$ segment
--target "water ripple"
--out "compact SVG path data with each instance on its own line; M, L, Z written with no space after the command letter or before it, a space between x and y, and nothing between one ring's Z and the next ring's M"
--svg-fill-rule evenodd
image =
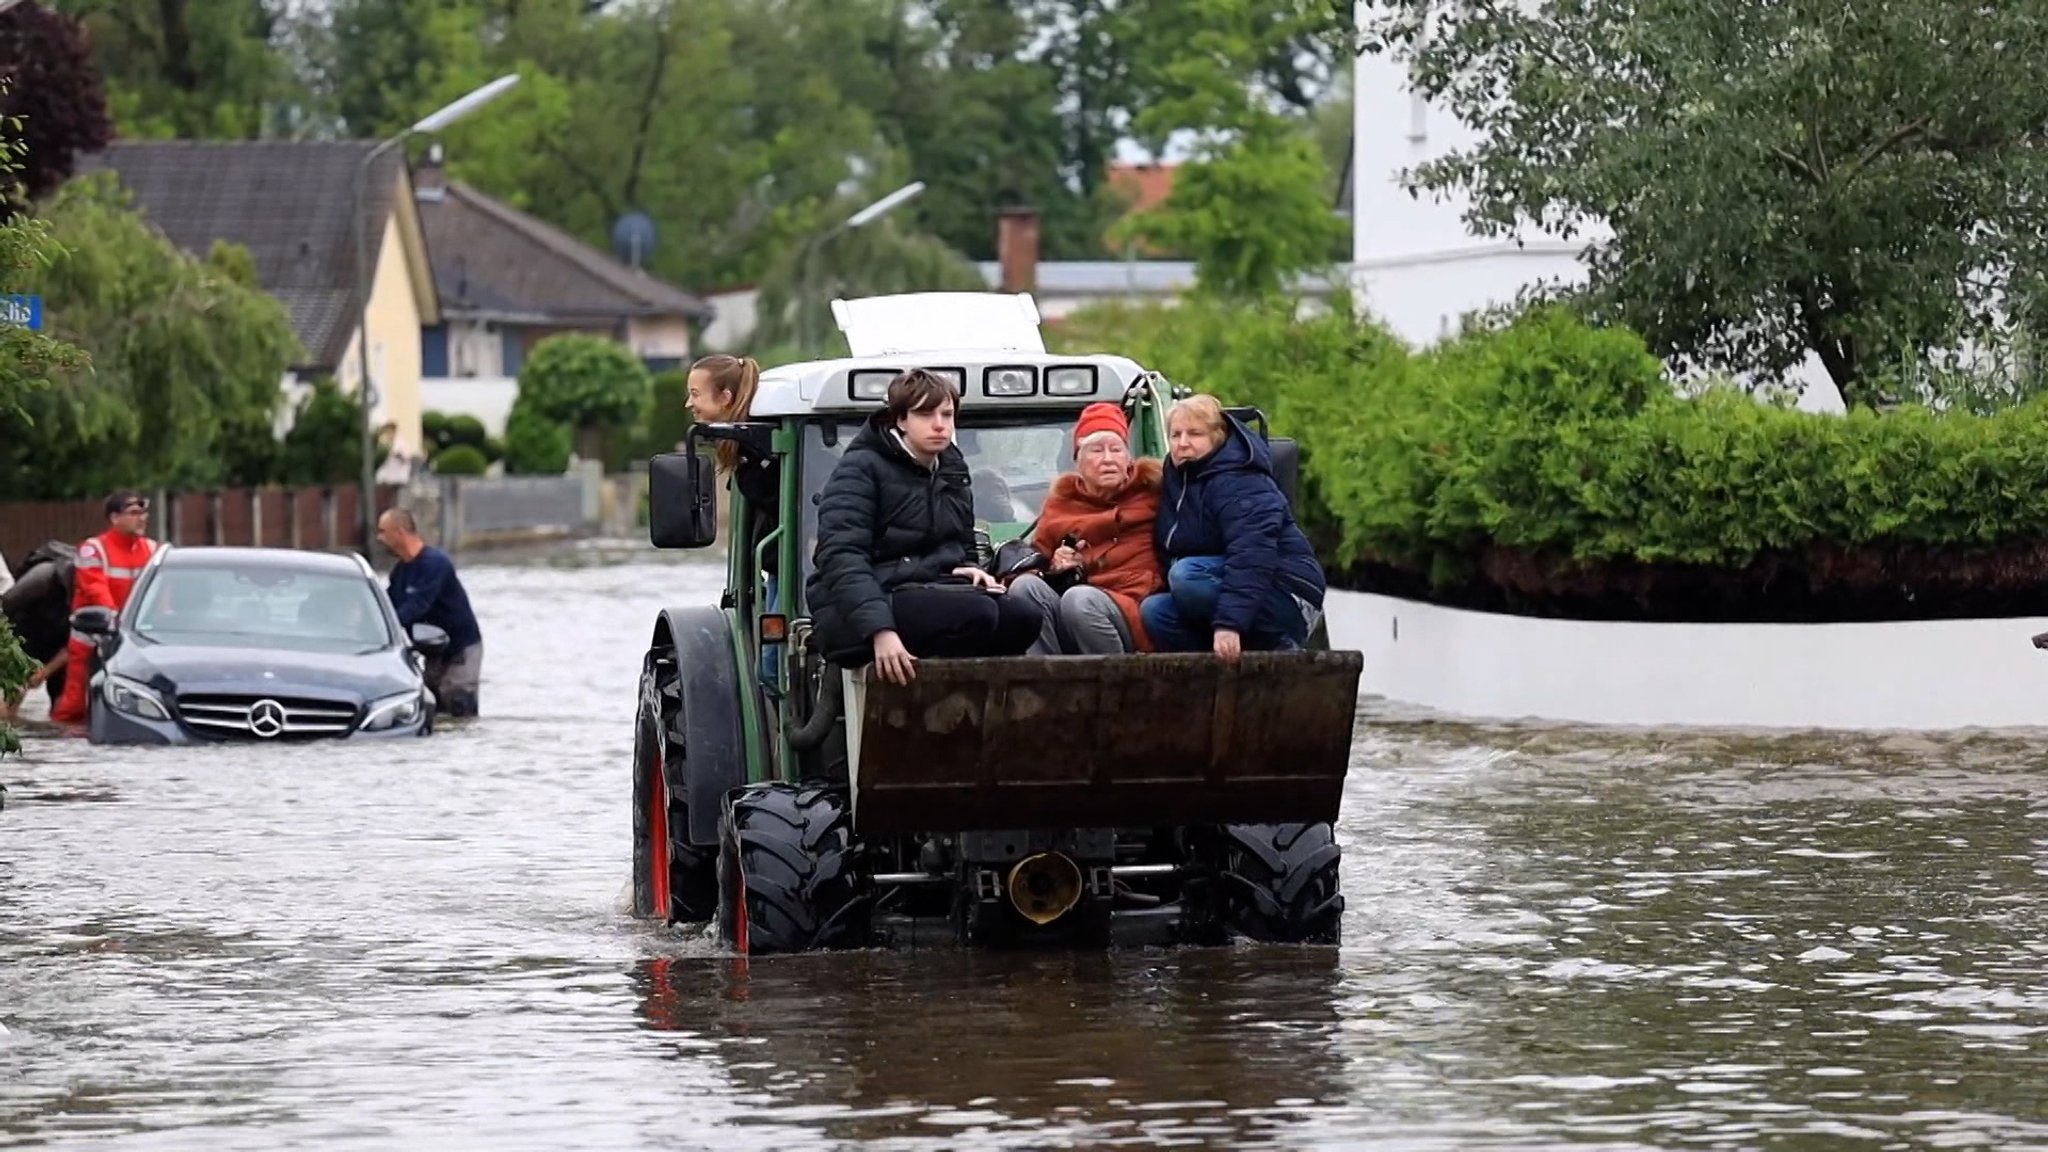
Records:
M944 950L731 961L700 931L655 930L624 917L627 758L637 658L655 608L714 596L716 569L595 554L549 563L465 567L490 643L484 717L416 745L114 752L33 731L29 759L0 767L12 795L0 835L0 1147L85 1140L159 1150L319 1146L592 1149L989 1149L1200 1146L1242 1148L1751 1147L1848 1142L2003 1148L2048 1144L2048 901L2048 782L2037 766L2041 733L1797 735L1466 723L1374 703L1361 710L1344 825L1345 947L1011 956Z

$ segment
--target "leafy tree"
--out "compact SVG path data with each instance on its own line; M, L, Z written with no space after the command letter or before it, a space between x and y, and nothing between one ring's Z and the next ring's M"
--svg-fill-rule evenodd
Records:
M86 369L89 362L81 351L52 337L49 333L11 324L0 324L0 445L27 443L40 433L31 416L31 408L49 393L51 376ZM23 214L0 218L0 293L18 293L30 288L52 254L47 225ZM0 617L0 701L8 700L23 686L34 668L5 619ZM18 122L0 117L0 183L15 183L21 164ZM0 755L20 748L10 727L0 723Z
M830 311L830 300L913 291L983 291L988 286L977 267L935 237L905 232L886 219L857 230L843 232L814 248L806 286L804 250L792 250L770 271L759 287L758 321L751 340L758 349L788 344L808 353L843 354L845 347ZM801 346L807 334L811 347ZM844 207L850 214L858 205Z
M19 639L8 620L0 615L0 705L12 700L16 693L21 691L37 667L36 662L22 649ZM21 747L18 737L10 725L0 721L0 756L20 751Z
M1182 167L1168 201L1158 209L1129 218L1117 231L1193 256L1200 289L1225 297L1254 297L1282 292L1290 275L1329 263L1335 247L1349 235L1344 221L1335 215L1326 191L1327 172L1314 140L1296 125L1263 114L1232 139L1209 148L1201 160Z
M291 425L279 447L276 480L287 486L329 486L355 483L360 477L362 433L361 407L353 393L343 391L332 379L325 378L315 381L309 391L298 401Z
M44 212L52 240L61 247L40 280L51 334L76 344L92 356L92 372L68 371L56 387L28 396L23 406L35 435L0 434L0 490L57 498L124 485L208 485L249 478L266 467L261 447L278 407L282 374L298 351L284 308L274 299L237 281L235 271L181 252L133 210L111 174L101 172L74 181L62 188Z
M97 151L113 137L102 84L81 30L73 19L28 0L0 13L0 118L18 126L18 138L24 151L17 174L30 200L40 199L68 179L77 155Z
M128 0L53 0L53 6L74 15L87 30L120 132L128 137L251 138L294 130L309 110L310 98L294 65L300 53L292 0L158 0L153 4Z
M0 445L23 442L36 433L28 406L47 395L53 375L86 370L90 361L80 350L53 337L50 333L10 324L0 324ZM23 215L0 218L0 294L24 293L37 286L41 275L53 257L48 223ZM13 142L14 126L0 118L0 184L8 183L19 173L21 147Z
M1326 263L1348 232L1329 200L1330 175L1309 121L1260 85L1277 58L1315 27L1321 11L1283 2L1250 7L1229 0L1189 0L1150 9L1148 25L1160 39L1144 41L1140 69L1154 100L1136 119L1139 133L1159 141L1180 130L1197 133L1196 160L1182 166L1166 204L1122 222L1114 232L1124 239L1138 238L1194 257L1200 286L1207 292L1230 297L1261 296L1281 291L1290 275ZM1290 91L1308 82L1297 70L1281 74Z
M1625 321L1674 362L1775 378L1813 352L1852 406L1884 400L1870 382L1883 372L1994 324L2011 273L2039 269L2048 232L2048 87L2039 84L2034 62L2048 51L2048 26L2029 5L1971 6L1928 0L1848 5L1801 0L1770 4L1702 5L1663 0L1436 5L1422 0L1387 0L1372 23L1366 47L1408 58L1416 85L1477 129L1482 142L1415 171L1417 188L1469 194L1468 225L1484 235L1507 236L1532 223L1574 236L1603 221L1612 234L1592 240L1582 304L1595 318Z

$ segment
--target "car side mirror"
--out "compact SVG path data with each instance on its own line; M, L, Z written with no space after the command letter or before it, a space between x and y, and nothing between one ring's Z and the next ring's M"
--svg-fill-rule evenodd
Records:
M100 637L112 636L116 630L117 614L114 609L95 605L79 609L70 615L70 629L82 634Z
M709 547L716 542L718 524L715 502L715 471L712 459L690 450L654 456L649 463L649 534L651 543L658 549L693 549ZM694 427L685 449L693 448L697 433Z
M422 622L413 624L409 631L411 647L425 655L436 655L443 652L448 648L450 641L449 634L440 627Z

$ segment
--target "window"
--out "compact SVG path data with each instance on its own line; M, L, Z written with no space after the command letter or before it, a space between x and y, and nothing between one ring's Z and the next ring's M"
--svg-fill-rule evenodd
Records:
M986 528L996 545L1013 538L1036 519L1054 478L1072 468L1071 435L1078 411L1041 416L1035 420L959 427L956 440L967 461L974 493L976 526ZM803 571L809 575L816 540L818 502L841 455L862 426L858 419L838 422L836 443L827 445L822 423L809 423L804 428L802 453L802 535L798 543Z
M146 588L136 614L135 632L159 643L272 648L317 652L356 652L383 647L391 642L390 627L374 586L361 576L266 568L190 567L161 568Z
M446 325L435 325L422 328L421 337L422 375L430 379L449 376L449 359L448 354L449 334Z

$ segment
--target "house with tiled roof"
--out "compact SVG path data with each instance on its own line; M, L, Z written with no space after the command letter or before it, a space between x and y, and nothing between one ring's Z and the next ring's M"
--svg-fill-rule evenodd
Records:
M496 435L513 401L520 365L536 343L560 332L581 332L619 341L656 372L690 362L695 332L715 316L706 300L669 284L556 227L444 175L438 146L429 149L412 174L415 201L427 241L440 308L438 321L426 325L420 333L428 408L477 416Z
M420 444L420 331L440 322L438 297L407 169L394 150L379 157L366 176L363 171L375 141L160 141L117 141L100 152L78 158L77 171L111 170L149 222L185 251L204 257L218 240L247 248L261 288L284 303L303 353L284 381L288 391L309 380L328 376L354 393L362 379L357 335L366 314L375 422L393 422L405 444ZM358 292L358 227L367 256L367 300Z

